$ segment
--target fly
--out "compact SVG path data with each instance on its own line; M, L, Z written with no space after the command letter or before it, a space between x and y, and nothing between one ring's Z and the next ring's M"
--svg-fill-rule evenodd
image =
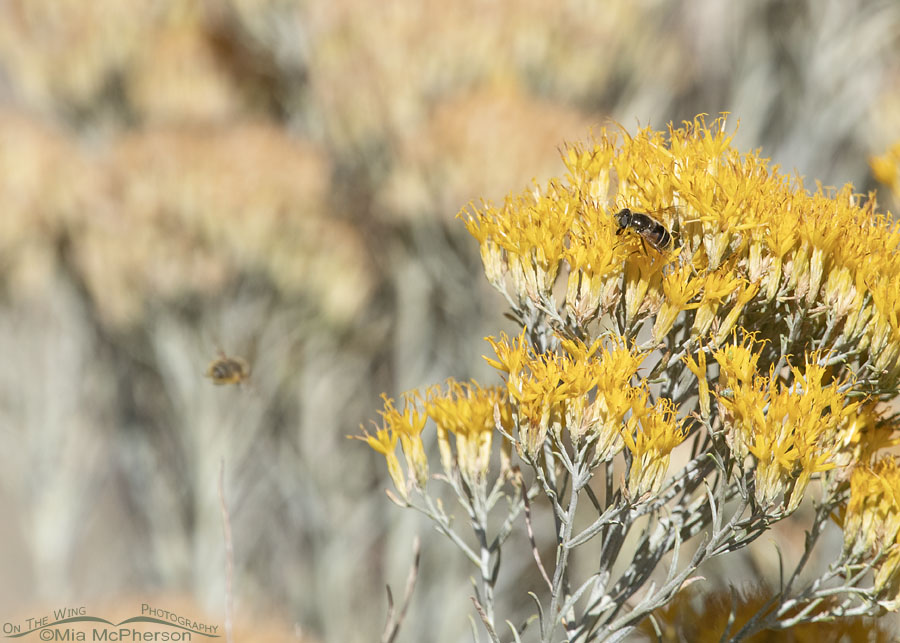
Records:
M621 234L625 229L630 229L636 233L645 241L657 250L661 252L668 250L672 244L672 236L668 229L662 224L647 214L633 211L627 208L623 208L614 216L619 226L616 234Z

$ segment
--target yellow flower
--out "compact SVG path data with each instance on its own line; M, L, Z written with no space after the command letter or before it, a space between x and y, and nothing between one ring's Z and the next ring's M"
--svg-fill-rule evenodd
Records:
M884 155L870 158L869 162L874 176L876 180L891 189L895 194L900 192L900 142L896 142L888 149Z
M514 408L514 423L519 433L517 444L520 456L538 459L552 420L556 429L560 428L562 411L560 404L565 395L563 385L564 367L556 354L537 354L527 343L524 332L511 343L503 333L498 341L488 337L498 359L484 358L491 366L507 373L507 391Z
M753 299L759 289L759 284L744 282L741 290L737 297L735 304L719 327L714 340L717 345L726 340L728 334L733 328L739 316L742 312L747 303Z
M898 355L900 355L900 291L897 286L896 278L892 278L886 274L877 278L870 288L870 292L875 313L869 327L869 334L870 338L869 350L871 354L877 355L874 364L876 371L890 371L896 367Z
M424 405L427 414L436 424L443 468L449 474L458 469L466 481L471 484L479 484L483 482L489 469L494 422L495 407L500 409L501 422L509 422L510 418L505 397L499 387L483 388L475 382L464 383L448 380L446 393L438 387L433 387L427 392ZM452 434L456 440L452 446L448 434ZM509 430L510 426L506 424L505 429Z
M869 464L873 463L882 450L900 444L900 438L896 437L896 425L882 420L877 412L875 403L867 402L860 405L849 414L847 421L840 431L837 441L841 451L838 462L838 466L846 466L852 463Z
M729 444L739 461L751 454L755 466L756 498L764 506L773 505L783 493L788 513L796 509L812 476L834 468L838 462L848 426L860 403L848 403L840 389L843 382L834 381L826 385L822 383L827 370L818 364L822 357L816 351L807 355L803 369L791 366L793 380L790 386L779 385L772 369L766 377L755 372L756 356L743 346L733 346L714 353L729 388L729 395L721 393L717 395L726 425Z
M717 270L706 275L701 298L692 329L692 335L701 336L707 333L718 311L720 304L736 290L744 281L735 275L732 266L722 266Z
M683 441L686 436L682 421L676 419L676 408L670 400L659 398L651 409L641 406L633 406L634 420L622 434L623 439L633 458L628 480L628 489L633 497L639 498L645 494L658 491L666 475L671 451Z
M624 426L624 419L628 412L635 407L635 399L646 393L645 382L631 384L648 353L636 352L625 347L624 342L620 339L613 348L605 347L598 353L596 372L596 390L593 402L588 407L593 422L585 433L595 440L595 461L607 461L620 452L623 447L621 434Z
M380 412L384 422L384 426L389 428L392 435L399 437L402 449L407 462L408 470L411 474L414 482L420 489L425 487L428 477L428 465L421 434L427 420L425 414L419 412L415 407L414 401L407 396L404 400L404 409L402 413L396 409L393 400L383 395L385 403L384 410Z
M792 216L774 216L765 222L766 229L765 240L772 259L772 263L766 280L767 284L766 300L771 302L777 294L780 285L784 258L797 243L796 217ZM778 210L786 215L796 212L796 207L800 207L799 199L788 197Z
M416 410L415 405L409 397L405 398L405 407L402 413L397 410L393 399L383 395L384 409L378 413L382 416L383 426L377 430L374 437L363 429L364 436L352 436L365 441L375 451L385 456L390 476L402 498L406 501L413 488L424 489L428 476L428 465L421 436L427 418ZM408 480L404 475L396 453L396 446L400 440L410 476Z
M826 257L831 258L835 253L835 245L848 232L834 219L834 199L820 192L811 196L806 205L806 210L801 220L799 233L804 245L809 246L809 281L805 295L807 304L811 305L817 297L824 271Z
M768 400L769 378L755 374L749 381L731 381L727 389L728 394L722 393L717 398L723 419L727 430L726 439L737 460L742 461L749 455L749 446L758 428L765 426L764 408Z
M698 307L701 304L688 304L701 289L705 280L695 273L694 267L689 264L684 264L671 271L662 278L662 288L664 299L652 330L653 342L659 342L671 329L677 317L682 311Z
M620 295L619 279L625 255L624 245L618 243L611 215L599 208L586 204L573 222L568 245L564 250L564 256L570 268L567 285L566 302L567 309L581 326L598 316L610 312L618 302Z
M403 499L407 499L409 490L396 454L396 447L398 439L398 435L387 428L376 429L376 435L372 436L363 429L364 433L362 437L354 436L367 442L370 447L377 452L385 456L389 474L396 488Z
M872 557L887 550L888 556L876 564L874 586L879 598L891 608L895 608L900 600L900 541L900 470L894 457L887 457L870 466L856 466L850 479L850 496L843 515L844 550L854 557Z
M557 182L551 181L545 190L508 198L502 208L498 209L486 204L471 211L462 211L459 216L465 219L467 229L479 242L482 248L482 257L489 280L497 288L506 291L502 283L507 268L519 303L528 300L539 303L549 298L560 267L566 235L571 227L577 206L571 192Z
M404 401L404 409L402 413L395 408L392 400L385 398L385 409L382 413L386 425L390 426L393 432L399 435L402 449L406 458L409 471L413 473L414 479L419 488L424 488L428 478L428 465L421 436L422 431L427 421L426 415L417 410L413 401L407 397Z
M738 383L750 383L757 373L757 364L760 358L763 344L755 342L755 335L749 332L746 336L746 343L737 343L726 345L716 350L713 354L721 370L720 380L724 380L727 386L732 387ZM753 350L756 343L758 350Z
M646 296L651 287L655 290L659 289L663 263L654 256L642 253L633 253L630 259L626 262L624 272L625 310L626 321L633 322L650 312L651 303Z
M847 267L839 266L829 271L824 287L825 301L828 310L837 318L845 318L854 308L861 306L862 300L854 286L852 273Z
M864 344L867 340L866 333L868 329L868 322L873 312L873 306L864 304L868 296L867 289L856 286L856 295L852 303L837 343L852 343L857 345L861 349L865 348Z
M683 359L688 368L698 380L698 400L700 408L700 415L703 420L708 420L710 413L710 391L707 378L706 353L702 346L695 361L690 355L686 355Z
M606 202L612 196L611 189L611 172L613 158L618 154L617 145L617 134L609 131L605 128L601 128L598 138L593 141L594 145L589 149L577 144L567 146L563 159L565 165L568 170L567 178L569 183L578 191L595 203Z

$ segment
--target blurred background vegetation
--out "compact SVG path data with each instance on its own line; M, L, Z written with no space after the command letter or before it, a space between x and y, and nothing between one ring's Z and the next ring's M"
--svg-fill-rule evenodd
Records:
M376 416L380 397L455 377L489 379L482 337L508 327L500 300L483 279L476 246L453 216L471 200L499 198L562 172L557 148L615 119L629 129L729 110L739 149L759 148L784 168L831 186L853 182L861 192L875 187L868 161L900 139L900 6L893 0L640 1L438 0L6 0L0 3L0 475L0 619L66 601L96 606L122 596L154 597L223 619L224 550L216 484L222 458L234 534L238 622L251 625L271 618L286 625L281 634L259 634L259 640L371 641L381 630L386 608L384 583L402 588L416 532L425 538L419 586L401 639L457 642L468 635L469 569L452 548L414 516L387 503L385 470L376 453L345 437ZM219 350L248 359L254 372L245 387L216 387L202 375ZM747 577L775 572L770 542L767 553L746 557Z

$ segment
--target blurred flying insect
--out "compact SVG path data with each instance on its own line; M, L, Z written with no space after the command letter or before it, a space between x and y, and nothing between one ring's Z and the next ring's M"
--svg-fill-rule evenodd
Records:
M633 211L628 208L624 208L614 215L619 227L616 234L620 234L628 228L639 235L642 240L660 252L668 251L673 245L672 235L666 227L648 214Z
M239 384L247 380L250 375L250 367L246 360L240 357L229 357L223 351L219 351L219 357L210 363L205 374L217 385Z

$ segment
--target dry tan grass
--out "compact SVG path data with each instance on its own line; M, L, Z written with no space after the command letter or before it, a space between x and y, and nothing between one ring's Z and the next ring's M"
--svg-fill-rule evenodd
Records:
M265 604L294 617L323 640L364 641L383 626L385 582L403 583L416 524L385 505L377 459L343 437L374 414L380 391L395 393L446 377L483 373L481 337L499 327L497 303L484 285L474 247L451 217L471 199L496 198L558 170L557 148L564 140L585 139L590 126L610 115L628 126L730 109L743 121L738 140L825 182L869 184L866 159L900 137L891 118L896 86L897 8L889 3L763 2L657 4L472 0L412 3L160 0L11 0L0 4L0 404L1 507L8 518L0 529L0 603L19 606L62 597L99 596L147 587L182 588L200 604L214 604L222 594L221 527L213 481L225 456L235 533L238 606ZM458 640L466 630L468 570L437 539L425 540L420 589L403 632L408 640ZM247 358L254 372L244 389L213 387L202 373L219 348Z

